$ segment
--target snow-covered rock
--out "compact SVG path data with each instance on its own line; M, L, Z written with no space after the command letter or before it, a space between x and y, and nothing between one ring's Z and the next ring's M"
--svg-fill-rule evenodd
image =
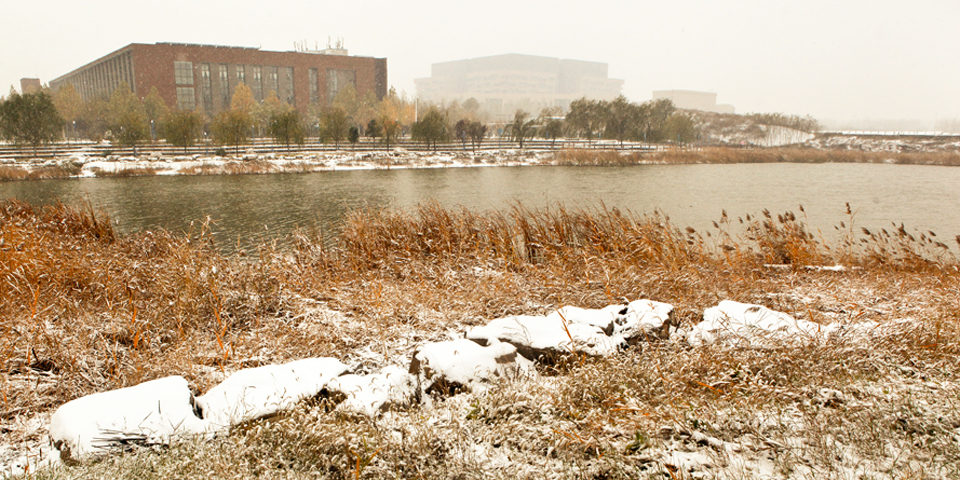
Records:
M389 408L407 406L416 395L416 377L396 366L388 366L379 373L365 376L350 374L338 377L330 381L326 388L334 397L340 396L344 399L338 405L336 410L340 411L374 417L380 412Z
M180 376L171 376L116 390L93 394L73 400L61 406L53 415L50 426L50 438L56 448L60 450L62 459L78 460L92 454L103 453L122 444L135 442L150 443L166 443L175 437L203 433L208 424L195 414L193 397L185 379Z
M686 335L688 343L695 345L709 344L719 340L731 340L749 343L770 340L786 341L807 340L823 336L829 331L819 324L803 320L797 320L787 314L758 305L740 303L733 301L721 301L719 305L705 309L703 316L703 321L692 328Z
M536 372L531 361L518 354L515 346L494 340L488 347L463 338L451 341L425 344L415 349L409 372L416 377L420 393L435 390L447 392L460 387L464 387L474 390L484 390L488 384L503 380L535 377Z
M317 395L331 380L346 371L347 366L334 358L311 358L280 365L270 365L241 370L235 373L203 395L195 399L204 419L215 429L224 428L243 422L272 415L291 407L301 400Z
M574 306L564 306L547 315L547 319L552 322L561 319L567 322L588 325L596 327L603 331L608 336L612 334L614 330L614 323L619 320L622 322L624 317L627 312L627 307L623 305L610 305L601 309L587 309Z
M613 332L613 336L620 336L631 343L638 340L654 338L665 339L669 337L671 328L675 327L674 308L671 304L645 299L641 299L629 303L624 314L616 320Z
M608 336L597 326L567 321L559 316L528 316L522 315L496 319L484 326L474 328L466 332L466 338L487 346L495 341L505 342L514 345L520 354L528 358L536 360L541 358L549 360L573 354L582 353L592 356L605 356L617 352L624 344L623 339Z

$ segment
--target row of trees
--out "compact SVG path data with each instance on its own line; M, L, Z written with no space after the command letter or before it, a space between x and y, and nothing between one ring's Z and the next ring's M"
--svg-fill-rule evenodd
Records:
M211 117L195 111L170 110L154 87L145 98L139 99L126 84L121 84L112 94L83 101L72 85L65 85L52 96L45 90L37 93L21 95L12 89L8 99L0 99L0 137L35 146L64 137L69 139L84 138L95 140L107 138L120 145L134 148L146 141L164 137L168 143L186 148L202 137L210 136L221 145L238 147L254 136L268 135L288 147L292 144L303 144L307 135L315 135L326 141L338 144L345 140L358 141L361 134L384 141L388 146L403 133L404 126L412 124L415 108L412 103L393 89L381 101L373 93L359 99L352 85L343 88L329 107L312 105L304 116L289 104L282 102L273 91L263 101L255 102L251 89L242 84L236 87L229 109Z
M328 106L311 105L305 115L282 101L272 91L262 102L255 101L251 89L242 84L237 86L228 109L210 118L196 111L170 110L154 87L144 99L139 99L125 83L108 96L84 102L69 84L52 96L46 91L21 95L14 91L0 103L0 136L21 143L36 146L62 137L108 138L121 145L136 148L140 143L158 138L185 149L201 138L212 137L219 145L232 146L237 150L253 136L268 135L283 145L303 144L309 135L338 146L345 141L357 143L363 135L389 146L407 132L413 139L435 149L439 143L453 140L477 150L489 133L511 138L522 148L526 139L537 137L552 140L560 138L605 139L620 141L621 146L627 141L690 143L698 136L697 121L665 99L632 104L623 95L609 101L582 99L572 102L566 115L560 108L544 108L536 117L519 109L510 122L489 122L477 101L472 99L443 106L431 105L421 109L418 119L416 104L392 90L382 101L372 94L359 98L351 85L344 88ZM769 114L754 114L755 120L811 131L819 127L812 118Z
M623 95L611 101L601 101L582 98L571 103L569 111L565 116L560 108L544 108L536 118L524 110L517 110L512 121L503 125L500 132L516 141L522 149L526 139L538 137L550 140L567 137L584 138L588 140L601 139L612 139L620 142L631 141L688 143L696 140L697 133L696 124L691 117L677 110L669 99L660 99L639 104L629 102ZM464 118L453 120L459 106L455 103L453 109L431 106L411 128L412 139L436 148L437 143L454 138L462 143L465 150L468 139L475 150L479 146L487 132L487 127L474 118Z

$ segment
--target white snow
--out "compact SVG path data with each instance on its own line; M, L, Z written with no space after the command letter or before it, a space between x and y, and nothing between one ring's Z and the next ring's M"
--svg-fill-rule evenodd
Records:
M670 333L664 329L665 325L669 327L673 324L673 317L674 307L670 304L647 299L640 299L629 303L626 312L621 323L616 323L612 334L621 336L628 340L641 336L657 336L665 339Z
M687 340L690 344L697 345L712 343L721 339L734 339L748 343L766 338L789 339L799 336L811 337L821 333L821 325L808 321L797 320L789 315L759 305L747 304L726 300L717 306L706 309L703 315L703 321L694 327L687 335Z
M116 390L98 393L79 398L62 405L53 415L50 426L50 438L64 457L79 459L92 454L102 452L125 441L136 441L148 443L166 443L176 436L202 433L206 428L206 422L195 415L190 391L186 380L180 376L171 376Z
M289 408L301 400L317 395L331 379L343 373L348 367L335 358L311 358L280 365L270 365L237 371L221 383L196 400L205 420L209 422L213 429L224 428L247 421L272 415Z
M459 339L451 341L424 344L415 351L410 370L417 377L421 391L425 391L438 382L467 386L473 390L483 390L486 384L495 382L502 379L527 378L536 374L531 362L517 353L517 349L512 345L494 340L489 346L482 346L475 342L467 339Z
M613 330L613 325L616 320L624 315L626 307L622 305L610 305L601 309L586 309L574 306L565 306L558 309L547 316L548 321L554 322L559 319L565 320L567 322L595 326L609 335Z
M497 340L515 345L521 354L535 359L542 355L564 355L582 353L593 356L604 356L616 353L623 344L623 340L607 336L599 327L566 321L558 315L552 316L531 316L521 315L496 319L484 326L474 328L465 333L468 339L487 344Z
M836 322L824 325L804 320L798 320L785 313L772 310L763 306L722 300L719 305L705 310L702 321L685 334L686 342L696 346L723 340L754 344L774 340L780 342L803 342L845 339L850 340L865 340L877 331L879 324L875 322L863 322L852 324L843 324Z
M392 406L403 406L409 404L416 394L416 377L395 366L387 366L378 374L361 376L352 374L341 376L330 381L326 390L339 393L347 397L335 408L340 411L363 415L373 418L381 411Z

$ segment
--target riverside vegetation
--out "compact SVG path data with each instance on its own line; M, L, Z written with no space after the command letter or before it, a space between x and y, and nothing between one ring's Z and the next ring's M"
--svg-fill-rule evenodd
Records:
M370 419L332 413L330 399L317 398L275 418L246 423L211 442L185 442L165 447L138 448L95 462L34 473L39 478L750 478L760 475L801 478L942 478L960 475L960 384L957 379L960 332L960 272L947 239L897 226L876 232L856 228L852 217L837 227L846 233L838 244L826 245L805 229L803 212L720 218L710 231L682 230L658 213L642 216L607 208L528 210L519 204L510 211L486 213L424 205L412 211L356 211L347 216L335 240L324 244L317 232L299 232L285 251L266 243L248 257L221 255L203 223L184 234L156 231L120 236L107 217L88 206L35 207L16 201L0 202L0 364L2 371L0 418L5 443L37 443L43 430L26 426L72 398L174 374L183 375L201 393L237 369L307 357L332 356L371 372L389 364L406 365L416 344L447 339L470 327L509 314L546 314L565 304L596 308L642 297L674 304L681 326L695 325L704 309L724 299L758 303L816 323L873 321L895 326L868 343L839 340L818 344L789 344L761 349L721 343L694 348L673 342L644 343L608 359L580 358L566 364L543 366L538 384L508 383L483 395L465 393ZM841 272L806 267L835 264L846 266Z

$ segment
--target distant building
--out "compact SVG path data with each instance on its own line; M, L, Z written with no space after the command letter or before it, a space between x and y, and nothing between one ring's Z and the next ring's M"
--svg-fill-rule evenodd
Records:
M582 97L605 100L612 99L620 95L624 80L608 78L608 65L604 63L515 54L500 55L432 64L431 77L415 80L418 97L423 100L439 103L458 101L474 98L491 114L510 117L518 107L534 113L544 107L560 107L566 110L572 101Z
M665 98L672 100L676 108L706 111L706 112L727 113L731 114L735 112L734 105L722 104L718 105L716 102L717 93L684 90L665 90L661 91L653 91L653 100Z
M255 100L262 101L272 90L282 100L304 111L310 103L327 105L345 85L352 84L360 97L373 91L381 100L387 91L387 67L385 58L349 56L342 45L322 51L301 49L286 52L264 51L256 48L167 43L131 44L51 81L50 86L53 91L71 83L85 101L97 95L108 95L123 82L127 83L137 96L143 98L155 87L168 106L186 110L198 110L212 114L229 108L231 98L237 85L243 83L252 89Z
M20 82L21 88L21 94L28 94L35 93L41 90L42 86L40 80L36 78L21 78Z

